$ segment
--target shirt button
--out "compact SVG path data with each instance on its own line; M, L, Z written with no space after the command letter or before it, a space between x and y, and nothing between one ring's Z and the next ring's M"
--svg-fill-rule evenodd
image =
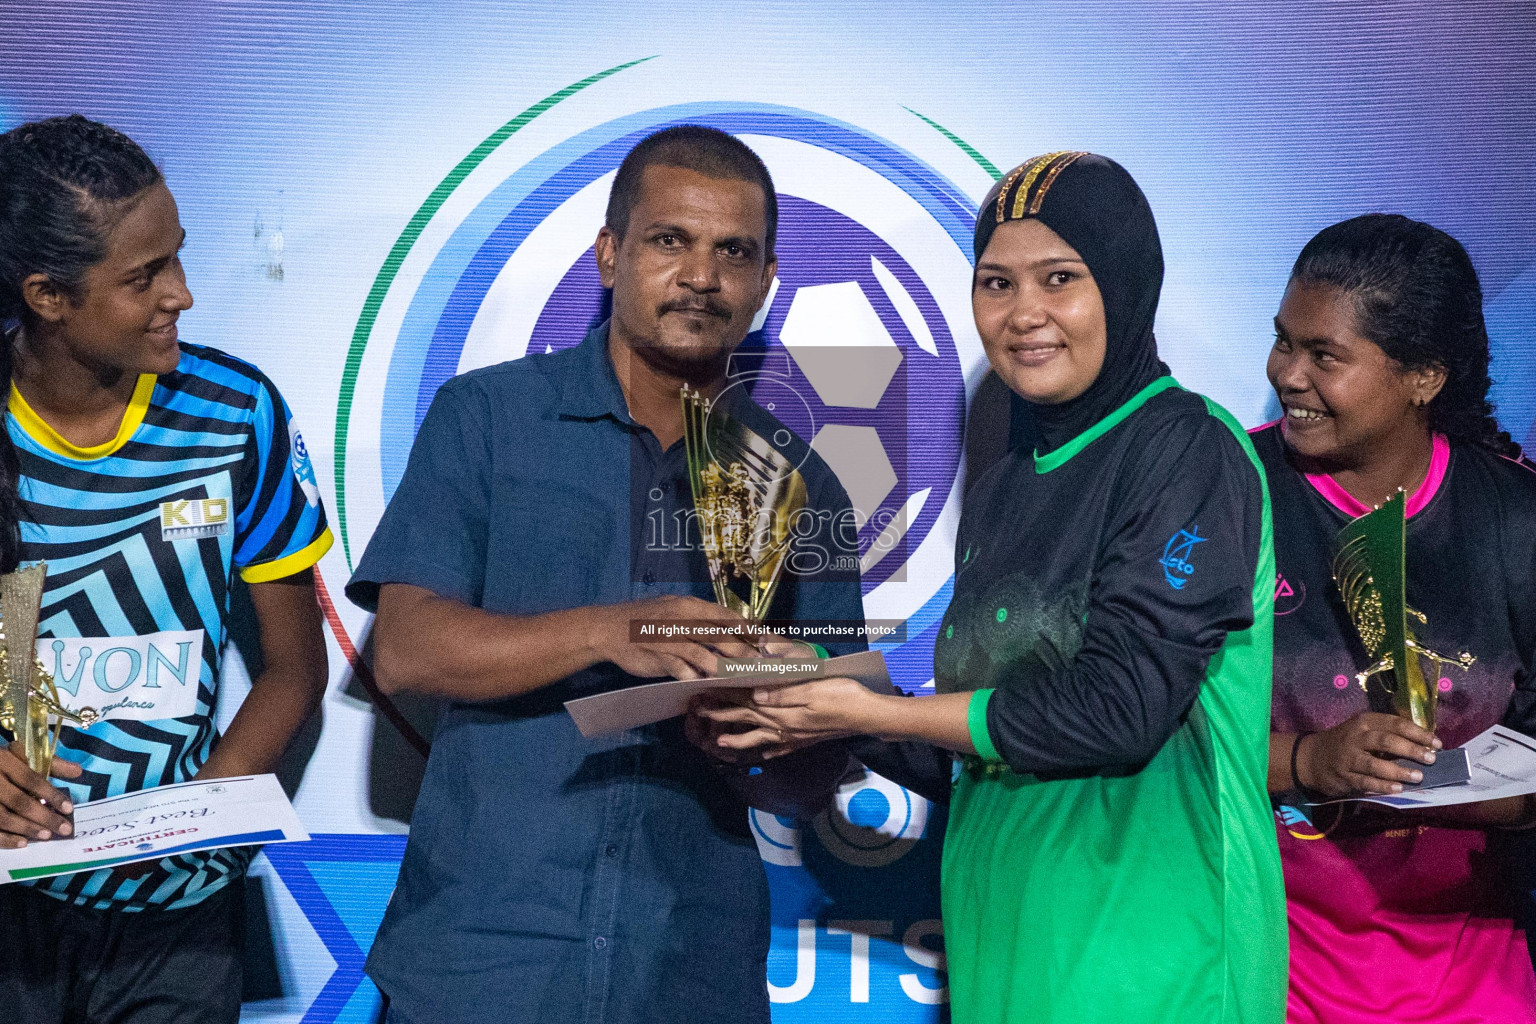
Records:
M593 941L593 945L595 949L600 951L605 949L609 943L604 936L597 936Z
M604 851L607 856L612 857L616 856L618 852L618 848L616 844L608 844Z
M645 585L650 585L654 584L655 578L653 572L648 570L642 575L642 580Z
M664 482L660 485L660 489L665 493L668 492L672 489L672 485L670 481L666 481L668 482Z

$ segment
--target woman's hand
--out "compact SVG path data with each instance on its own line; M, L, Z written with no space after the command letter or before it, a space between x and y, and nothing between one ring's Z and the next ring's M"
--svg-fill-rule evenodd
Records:
M14 744L7 750L0 750L0 849L18 849L26 846L29 841L71 836L74 828L68 817L74 810L68 795L31 770L22 758L19 746ZM83 769L75 763L55 758L50 771L54 777L71 780L81 777Z
M690 737L707 751L722 759L737 760L742 753L764 760L823 741L874 732L876 702L886 700L853 679L836 677L809 681L778 688L761 688L750 691L720 691L696 703L691 715L700 721L690 727Z
M1402 792L1403 785L1422 781L1422 772L1395 764L1394 759L1401 758L1432 764L1441 745L1439 740L1407 719L1395 715L1373 712L1363 712L1330 729L1298 737L1295 755L1296 777L1303 787L1335 799L1366 794L1392 794Z

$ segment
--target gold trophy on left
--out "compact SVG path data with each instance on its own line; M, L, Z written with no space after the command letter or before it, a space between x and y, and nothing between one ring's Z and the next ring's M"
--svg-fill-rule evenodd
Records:
M3 687L0 691L0 726L12 734L25 761L35 773L47 777L65 720L83 728L95 723L99 714L91 707L70 710L62 705L53 677L45 669L35 651L41 600L47 571L45 562L0 576L0 664L3 669Z

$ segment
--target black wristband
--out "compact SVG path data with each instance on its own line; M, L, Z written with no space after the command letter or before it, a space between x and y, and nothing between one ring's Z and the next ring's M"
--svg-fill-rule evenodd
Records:
M1312 733L1298 733L1293 743L1290 759L1290 777L1295 791L1304 795L1310 794L1312 792L1300 782L1297 769L1297 763L1300 745L1303 739L1307 738Z

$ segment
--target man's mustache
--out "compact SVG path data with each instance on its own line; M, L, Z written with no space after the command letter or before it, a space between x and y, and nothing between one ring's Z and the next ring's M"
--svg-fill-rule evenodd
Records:
M662 304L658 307L658 315L663 315L670 312L701 312L725 320L732 319L732 313L727 307L715 300L707 298L671 300Z

